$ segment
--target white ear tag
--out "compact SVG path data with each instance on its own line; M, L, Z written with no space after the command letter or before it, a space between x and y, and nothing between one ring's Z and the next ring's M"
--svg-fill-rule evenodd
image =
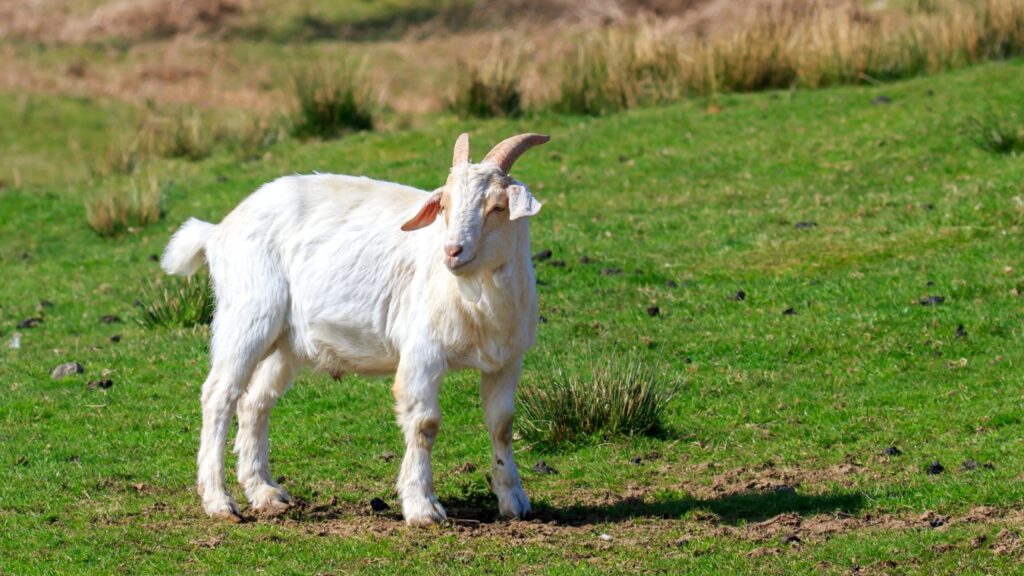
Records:
M457 276L456 281L461 294L468 301L472 303L477 303L481 299L482 293L482 285L480 279L476 277L461 277Z
M522 217L533 216L540 212L542 204L534 198L527 187L521 184L512 184L506 188L509 202L509 220L515 220Z

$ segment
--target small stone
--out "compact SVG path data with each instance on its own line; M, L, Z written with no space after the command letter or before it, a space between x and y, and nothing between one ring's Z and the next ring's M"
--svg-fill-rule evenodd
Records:
M375 512L382 512L388 510L390 507L386 502L379 498L375 496L370 502L371 509Z
M903 453L898 447L894 446L886 447L881 453L886 456L899 456Z
M937 475L943 473L945 470L944 466L938 461L934 461L928 465L925 472L929 475Z
M38 317L32 317L24 319L17 324L17 328L24 329L38 327L39 323L43 322L43 319Z
M611 276L620 275L623 273L622 269L613 267L611 268L605 268L601 270L600 275L603 276Z
M817 226L817 223L813 221L800 221L795 223L794 227L799 230L804 230L813 228Z
M642 463L643 459L643 457L639 455L636 455L630 459L630 462L635 465L638 465Z
M553 253L550 249L545 249L533 255L533 260L539 262L547 260L552 257Z
M745 300L747 295L745 291L741 290L740 290L731 296L732 301L733 300L738 301L743 301Z
M955 334L956 338L961 339L966 338L968 334L965 329L963 324L959 324L956 330Z
M558 471L548 465L544 460L540 460L531 468L536 473L548 475L553 474L558 474Z
M658 306L651 306L646 309L646 311L648 316L651 317L655 317L659 315L660 314L660 310Z
M103 315L100 319L101 322L107 324L120 323L121 319L115 315Z
M87 389L94 389L98 388L103 389L107 389L112 388L113 384L112 380L108 379L101 379L103 380L90 381L87 385Z
M789 485L783 484L775 487L774 492L781 495L788 495L795 494L796 492L795 488Z
M396 454L390 451L387 451L380 455L380 458L385 462L390 462L395 459L396 455Z
M892 103L892 99L888 96L884 95L879 95L871 101L872 105L886 105Z
M118 334L114 334L116 335L113 335L109 338L110 342L115 343L119 343L121 340L122 336Z
M542 324L546 324L548 321L546 317L542 315L538 317L538 322Z
M944 296L933 295L919 300L919 304L924 306L939 305L943 304L945 300Z
M678 285L679 286L677 282L673 280L669 280L665 282L666 287L673 289L678 288Z
M60 365L53 369L51 376L54 379L60 379L68 375L84 373L85 369L81 364L73 361Z
M20 349L21 345L21 336L19 332L14 332L8 342L8 348L15 350Z
M599 539L603 541L608 542L612 541L613 537L606 533L603 533L599 535Z
M796 311L793 307L789 307L782 312L783 315L788 316L792 316L796 315Z

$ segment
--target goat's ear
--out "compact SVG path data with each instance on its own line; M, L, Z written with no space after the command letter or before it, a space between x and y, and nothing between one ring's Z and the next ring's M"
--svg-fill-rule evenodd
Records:
M406 232L420 229L433 223L441 209L441 204L443 188L439 188L433 192L423 204L417 214L402 225L401 230Z
M509 220L515 220L522 217L534 216L540 211L542 204L532 196L528 188L524 185L518 183L507 186L507 191L509 206Z

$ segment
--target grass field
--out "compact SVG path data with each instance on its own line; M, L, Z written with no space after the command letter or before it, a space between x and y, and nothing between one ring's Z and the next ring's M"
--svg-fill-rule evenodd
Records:
M126 176L94 181L86 167L113 121L133 114L115 103L53 96L0 94L0 264L0 574L102 573L687 573L848 574L1015 573L1024 555L1024 399L1021 386L1024 273L1024 164L1019 156L992 154L974 145L965 130L968 116L1024 111L1024 63L1012 61L881 86L727 96L594 118L540 114L514 121L457 121L449 116L430 117L409 130L355 135L327 143L283 140L260 160L241 162L221 149L201 162L162 160L149 167L162 181L166 214L160 224L104 239L86 225L84 198L100 187L126 185ZM613 354L640 353L682 383L659 436L603 442L544 452L518 442L518 457L537 518L522 522L493 522L498 510L484 478L490 451L472 373L449 376L442 393L444 420L434 457L438 495L457 522L433 529L409 529L401 522L393 489L401 447L386 380L303 373L272 415L272 468L300 505L284 517L224 526L205 519L193 487L199 426L198 395L207 366L208 329L144 329L136 302L162 274L154 261L174 229L189 215L216 221L258 185L281 174L318 171L363 174L431 189L445 178L455 135L470 130L478 151L510 134L530 130L552 134L551 143L526 155L515 168L546 206L532 225L534 250L551 249L553 258L537 264L541 314L546 319L525 370L525 382L540 385L554 365L578 371ZM53 381L50 370L74 359L86 373ZM392 505L384 514L369 511L374 496ZM102 377L114 381L108 390L86 387ZM542 459L559 474L530 471ZM31 317L42 318L34 328L15 327ZM927 473L936 460L945 471Z

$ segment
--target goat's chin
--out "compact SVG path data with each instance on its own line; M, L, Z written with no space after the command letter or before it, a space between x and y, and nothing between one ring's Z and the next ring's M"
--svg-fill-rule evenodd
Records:
M463 277L472 274L476 267L475 260L461 261L453 263L450 261L444 261L445 266L451 274L457 277Z

